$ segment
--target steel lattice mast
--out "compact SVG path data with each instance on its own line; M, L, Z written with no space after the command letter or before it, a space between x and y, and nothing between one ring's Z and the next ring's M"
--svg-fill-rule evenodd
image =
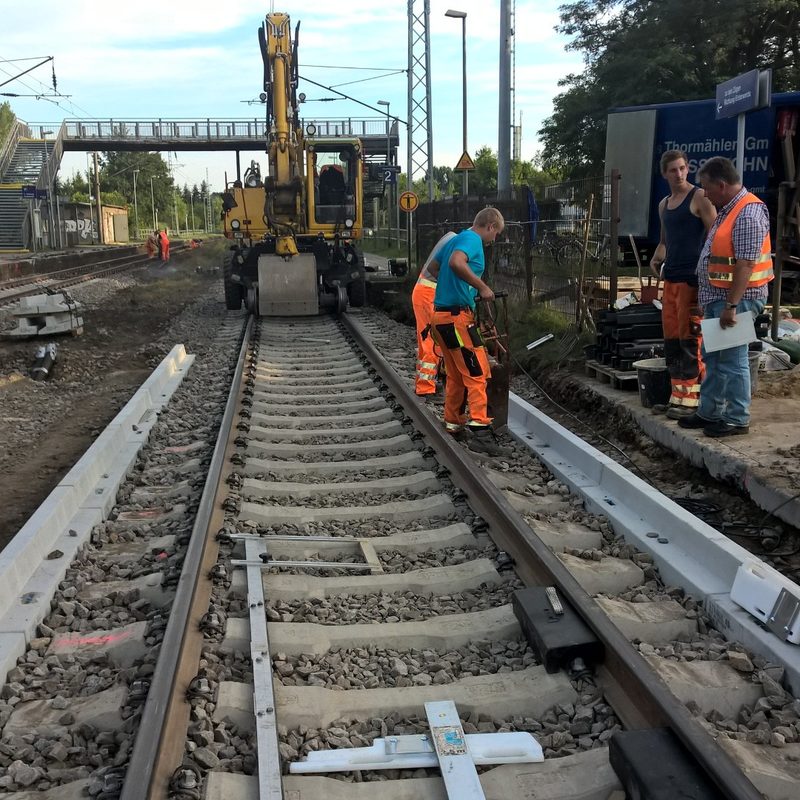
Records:
M408 99L407 138L407 170L409 189L413 188L414 178L425 177L428 187L428 199L432 201L434 196L433 173L433 150L430 71L430 36L429 32L430 0L408 0Z

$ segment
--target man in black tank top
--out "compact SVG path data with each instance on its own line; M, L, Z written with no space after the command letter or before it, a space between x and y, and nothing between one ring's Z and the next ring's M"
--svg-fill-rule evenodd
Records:
M700 354L700 321L702 317L697 301L696 265L708 230L716 218L716 210L703 191L688 182L688 161L684 152L670 149L661 156L661 171L670 188L670 195L662 200L659 206L661 229L660 241L649 264L656 277L664 278L662 321L665 349L665 357L671 380L671 395L668 404L653 406L654 413L666 413L671 419L679 419L695 412L699 403L700 387L704 370Z

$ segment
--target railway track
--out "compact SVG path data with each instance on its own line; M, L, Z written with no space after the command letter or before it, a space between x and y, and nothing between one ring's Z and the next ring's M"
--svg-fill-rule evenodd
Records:
M650 556L626 542L528 450L509 441L507 458L480 460L440 433L440 425L379 353L392 354L390 336L366 313L357 323L327 319L252 322L233 367L239 323L233 315L218 331L216 354L196 367L197 377L164 412L116 506L56 593L50 614L2 691L0 761L13 780L0 778L0 790L39 788L60 798L84 789L101 798L375 797L375 780L386 798L478 797L477 779L486 797L609 797L623 785L611 765L651 785L686 770L672 759L687 750L709 797L760 798L747 776L769 762L772 777L756 776L769 798L790 797L800 706L781 686L782 669L721 636L683 587L664 584ZM557 586L557 600L583 617L587 648L560 660L554 652L532 648L523 631L528 587ZM447 762L446 791L430 744L442 712L454 736L521 735L508 750L503 739L469 739L471 751L487 741L497 765L476 775L471 759ZM513 763L532 741L528 763ZM66 631L97 634L66 640ZM324 760L321 774L302 774ZM373 768L389 758L388 771Z
M51 293L83 282L145 267L152 264L153 260L141 254L131 254L101 261L84 264L33 276L28 276L0 281L0 307L24 297L44 293ZM175 254L188 249L184 243L177 243L172 248L172 253Z

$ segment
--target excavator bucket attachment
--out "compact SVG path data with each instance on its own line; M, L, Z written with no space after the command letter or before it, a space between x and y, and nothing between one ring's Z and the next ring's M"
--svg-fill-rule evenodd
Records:
M319 311L319 303L316 268L316 257L312 254L302 254L286 259L276 255L260 255L258 259L258 285L259 289L258 310L259 316L290 316L317 315Z

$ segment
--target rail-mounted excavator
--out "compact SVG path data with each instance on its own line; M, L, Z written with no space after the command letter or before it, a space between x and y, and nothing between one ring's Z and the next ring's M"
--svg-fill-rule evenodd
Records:
M317 137L314 125L302 125L298 112L298 22L293 37L288 14L270 13L257 31L264 65L262 101L266 106L268 172L264 177L255 161L227 187L223 197L223 228L231 244L223 265L226 307L238 310L243 302L252 313L267 316L313 315L325 310L343 312L349 303L355 307L364 305L366 297L364 256L359 246L363 223L363 175L362 144L357 138Z

